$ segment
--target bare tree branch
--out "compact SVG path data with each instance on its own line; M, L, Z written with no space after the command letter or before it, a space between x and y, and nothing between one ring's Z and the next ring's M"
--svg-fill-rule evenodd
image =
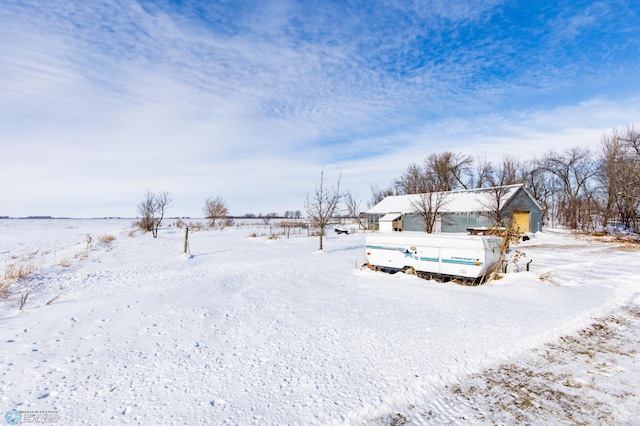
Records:
M326 188L324 180L324 167L321 172L319 185L317 183L313 196L308 196L304 203L304 207L313 224L320 229L320 241L319 250L323 250L323 238L326 226L331 222L336 212L340 200L342 196L340 192L340 185L341 175L335 188Z
M441 215L441 211L448 201L445 192L431 192L427 193L419 194L419 196L416 200L412 200L411 203L415 212L419 214L423 220L425 232L432 233L437 231L436 226L438 219Z
M203 212L206 218L210 219L210 226L213 227L216 225L216 220L221 219L227 218L228 214L228 209L225 201L222 197L216 196L218 197L210 197L205 200L205 204L203 208Z
M147 190L142 202L138 206L138 211L142 219L138 223L141 229L146 232L152 232L153 237L156 238L167 208L171 204L172 200L168 191L157 193Z

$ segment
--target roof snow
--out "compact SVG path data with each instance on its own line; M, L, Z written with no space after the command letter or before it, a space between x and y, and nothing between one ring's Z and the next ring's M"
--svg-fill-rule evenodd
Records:
M443 205L440 209L441 213L454 212L488 212L492 210L492 206L497 187L491 188L484 188L431 193L434 198L440 196L444 196ZM418 203L423 195L430 195L428 194L411 194L407 195L388 196L366 212L370 214L386 214L391 212L406 213L415 211L414 203ZM524 185L520 184L503 186L504 192L501 196L500 205L504 205Z

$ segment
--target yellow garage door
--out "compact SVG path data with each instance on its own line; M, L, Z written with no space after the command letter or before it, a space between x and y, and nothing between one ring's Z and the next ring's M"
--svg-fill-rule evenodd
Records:
M530 212L514 212L513 217L514 225L517 231L521 233L526 232L530 232Z

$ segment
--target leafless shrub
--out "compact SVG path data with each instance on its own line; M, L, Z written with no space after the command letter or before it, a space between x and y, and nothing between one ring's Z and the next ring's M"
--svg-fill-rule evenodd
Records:
M169 192L165 191L160 193L155 193L147 190L143 200L138 206L138 211L141 218L137 224L144 232L152 232L153 237L157 238L158 234L158 230L161 224L167 209L172 201Z
M502 224L497 224L489 228L487 232L488 235L494 235L500 237L500 244L496 248L499 252L499 259L495 266L485 277L481 282L482 283L488 282L499 277L500 271L511 246L519 242L521 234L515 227L513 221L510 219L505 219ZM524 256L524 253L519 252L515 257L515 261Z
M358 198L352 194L351 191L347 191L343 197L344 202L347 212L347 216L351 218L358 218L360 211L360 200L356 199Z
M86 237L86 250L87 252L92 248L94 241L93 237L91 235L87 234Z

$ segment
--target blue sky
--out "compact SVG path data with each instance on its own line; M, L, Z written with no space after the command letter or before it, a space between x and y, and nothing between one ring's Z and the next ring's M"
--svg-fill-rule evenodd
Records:
M524 160L577 145L597 149L601 136L614 128L640 123L640 10L638 1L393 1L95 1L73 0L22 1L2 0L0 14L0 216L48 215L82 217L133 216L146 190L170 191L174 201L169 215L198 217L207 196L222 196L234 215L302 210L303 201L318 180L323 166L328 183L335 182L341 172L341 185L367 204L371 185L386 186L412 162L420 162L430 153L448 150L499 161L505 153Z

